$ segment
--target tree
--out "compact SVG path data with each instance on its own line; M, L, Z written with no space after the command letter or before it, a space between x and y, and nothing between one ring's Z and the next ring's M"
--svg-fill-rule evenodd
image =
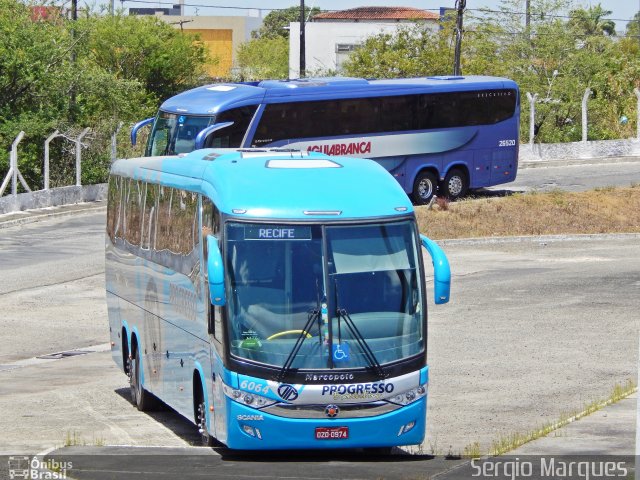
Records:
M240 45L237 53L238 65L240 69L240 80L284 79L288 78L289 68L289 42L287 38L277 36L272 38L267 38L253 39Z
M450 40L448 33L434 32L420 24L416 24L411 26L400 28L394 34L386 33L379 34L368 38L362 45L353 52L343 65L344 73L349 76L372 78L387 78L447 74L451 73L451 62L449 50Z
M252 38L256 39L261 38L267 38L272 39L278 37L289 38L289 23L294 22L299 22L300 18L300 6L293 6L288 8L280 10L273 10L265 16L262 26L259 29L252 32ZM320 12L320 8L316 7L310 8L305 5L305 19L308 21Z
M615 41L611 38L615 26L604 17L610 14L599 6L586 10L572 10L569 20L564 19L571 6L570 0L531 0L530 28L525 29L524 0L503 0L497 8L466 15L465 34L462 46L462 74L496 75L514 79L519 85L522 93L521 136L528 139L529 104L526 100L526 92L539 93L536 109L536 141L557 142L575 141L581 138L581 98L587 86L593 91L589 104L590 139L618 138L631 135L634 122L620 123L620 116L635 117L633 88L640 85L640 48L636 39L628 38ZM445 22L438 32L428 32L418 26L402 29L393 34L380 34L367 39L345 64L346 73L350 75L378 78L451 74L453 66L451 25Z
M640 12L637 12L634 16L632 21L628 22L626 28L626 35L629 36L638 36L640 31Z
M92 16L84 21L83 30L86 39L82 53L90 58L95 64L119 78L140 81L145 89L156 97L156 101L163 100L179 92L201 83L205 73L204 65L208 60L206 47L197 37L175 28L155 17L149 16L131 16L119 14L105 17Z
M574 28L585 35L608 35L612 36L616 34L615 29L615 22L609 19L604 18L613 12L604 10L599 3L597 6L586 9L577 9L570 12L569 26Z
M19 132L24 129L26 135L20 146L20 169L31 188L38 188L42 183L41 169L43 141L55 128L73 137L87 126L92 127L90 146L83 155L83 183L104 181L108 172L110 135L121 121L127 123L152 115L161 99L199 83L206 57L202 43L153 18L126 17L122 16L106 17L91 13L75 22L55 13L52 7L45 18L33 19L29 6L18 0L0 0L0 143L5 146L0 152L0 181L8 170L8 147ZM70 144L54 140L51 148L59 154L51 172L69 185L74 177L73 155L61 146ZM70 91L75 92L75 102L70 101Z

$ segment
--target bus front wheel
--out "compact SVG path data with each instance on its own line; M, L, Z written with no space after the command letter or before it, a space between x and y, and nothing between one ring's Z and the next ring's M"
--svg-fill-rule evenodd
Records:
M419 205L424 205L429 203L434 195L437 193L438 180L436 175L430 171L423 171L419 173L414 182L412 197L414 204Z
M469 184L468 176L465 171L459 168L453 168L446 175L440 189L444 197L450 200L455 200L464 196L467 192Z

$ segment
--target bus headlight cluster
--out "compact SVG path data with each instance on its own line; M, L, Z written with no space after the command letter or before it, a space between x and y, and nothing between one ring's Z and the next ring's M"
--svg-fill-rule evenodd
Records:
M235 401L241 404L255 408L260 408L271 405L277 402L268 398L258 395L257 394L231 388L226 385L223 386L225 395Z
M390 398L388 400L394 403L402 405L407 405L416 401L420 399L426 395L427 391L427 384L424 384L410 390L405 391L397 394Z

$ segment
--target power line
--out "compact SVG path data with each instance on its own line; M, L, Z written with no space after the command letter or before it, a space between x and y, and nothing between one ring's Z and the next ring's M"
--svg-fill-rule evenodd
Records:
M517 11L501 10L494 10L488 9L481 8L477 9L466 9L469 11L474 11L484 13L496 13L505 14L521 15L525 16L529 14L531 17L550 18L572 19L573 18L571 15L549 14L545 13L521 12ZM607 20L625 22L631 22L636 20L634 19L623 19L617 18L603 17L599 20Z
M275 8L253 7L234 6L224 5L213 5L198 3L184 3L184 6L203 8L230 9L231 10L257 10L284 11L290 8ZM467 8L464 10L469 12L492 13L520 15L526 16L527 12L504 10L495 10L482 8L472 9ZM530 17L571 19L573 17L569 15L538 13L530 12ZM162 5L168 5L172 6L174 2L164 1L140 0L123 0L124 2L131 3ZM599 20L607 20L623 22L633 22L637 20L633 19L625 19L617 18L603 17ZM424 8L420 10L438 12L441 12L439 8ZM329 9L319 9L321 13L340 11Z

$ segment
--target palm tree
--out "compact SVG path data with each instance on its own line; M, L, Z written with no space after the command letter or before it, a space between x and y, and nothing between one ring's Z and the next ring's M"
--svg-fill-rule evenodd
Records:
M626 29L626 34L629 36L635 36L639 35L640 31L640 12L639 12L634 15L633 20L628 23Z
M615 22L605 18L613 12L603 9L599 3L597 6L586 9L575 9L570 12L570 16L569 25L576 28L585 35L607 35L612 36L616 34L615 29Z

